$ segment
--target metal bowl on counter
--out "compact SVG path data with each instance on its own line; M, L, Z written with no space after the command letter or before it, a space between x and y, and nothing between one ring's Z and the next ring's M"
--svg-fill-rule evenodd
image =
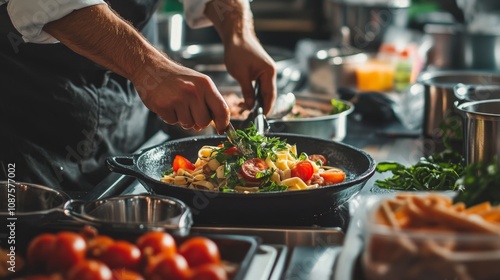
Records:
M212 191L182 187L160 181L165 171L171 168L175 156L180 155L194 162L198 157L198 150L204 146L215 146L228 139L224 136L200 136L168 141L163 144L146 149L134 154L111 157L107 159L108 166L112 171L136 177L146 188L148 192L177 198L189 206L193 215L194 222L198 224L241 225L310 225L324 214L333 211L351 199L354 195L358 193L375 171L375 162L370 155L357 148L338 142L301 135L282 133L268 134L269 137L277 137L297 146L297 150L310 154L321 154L325 156L329 165L337 167L346 172L346 181L335 184L309 190L254 193Z
M83 201L75 200L68 202L65 208L67 215L82 223L91 225L102 231L133 231L137 232L155 230L164 230L173 233L183 235L188 234L192 223L192 217L190 209L181 201L177 199L163 196L142 194L143 195L123 195L92 201Z
M329 140L342 141L345 137L347 133L347 117L354 111L354 105L347 101L336 99L336 102L343 104L346 110L338 113L331 113L333 107L331 99L327 96L323 94L295 94L296 103L291 114L279 119L269 119L270 131L274 133L290 133L306 135ZM176 125L166 125L164 129L166 133L174 139L206 135L212 135L217 134L214 128L210 126L200 131L190 130L186 130ZM296 113L297 110L312 110L316 111L317 116L312 116L301 118L300 113ZM242 120L233 115L231 122L238 128ZM222 93L226 95L231 93ZM293 115L294 113L299 115Z
M308 117L294 116L294 111L289 115L281 119L269 120L271 131L275 133L290 133L306 135L319 138L337 141L342 141L345 137L347 133L347 118L354 110L354 105L348 101L340 100L336 100L346 108L344 111L336 113L332 113L333 106L330 99L322 96L302 95L296 95L296 107L298 107L302 110L314 110L322 113L318 116Z
M2 202L0 205L0 217L3 223L8 223L13 222L18 226L42 226L64 216L64 206L70 198L65 192L37 184L9 181L0 181L0 198ZM7 227L1 227L3 231Z

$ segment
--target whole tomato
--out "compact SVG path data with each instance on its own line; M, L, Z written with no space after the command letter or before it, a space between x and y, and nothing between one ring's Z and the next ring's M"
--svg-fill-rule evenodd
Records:
M41 234L37 236L29 243L26 256L28 264L33 271L38 271L45 270L47 266L49 260L48 256L50 256L53 250L54 245L57 239L54 234L45 233L47 234Z
M56 240L54 246L53 244L52 252L49 256L45 256L49 259L47 265L48 271L59 271L64 272L71 268L75 264L85 259L86 251L87 247L84 238L80 234L72 232L66 232L64 231L56 234Z
M156 231L152 231L146 233L142 235L137 239L136 243L138 247L141 251L144 256L148 256L155 255L161 253L168 253L173 255L177 252L177 248L175 240L170 234L166 232Z
M198 236L196 237L192 237L182 243L179 247L179 253L184 256L188 263L191 268L204 264L209 263L220 264L221 260L219 249L216 243L210 239L205 237Z
M178 254L170 255L172 254L159 254L152 257L148 266L146 270L146 275L148 280L163 280L167 279L172 280L185 280L189 279L191 275L191 271L187 261L182 255Z
M66 280L111 280L113 279L112 275L112 271L103 263L96 260L92 260L88 259L90 260L85 260L78 263L72 267L68 272Z
M85 258L86 250L86 243L83 237L78 233L64 231L56 234L48 234L48 233L39 235L32 240L28 246L27 255L28 264L35 270L41 270L47 272L65 272L74 265Z
M125 241L118 240L108 246L104 249L98 258L112 269L124 268L132 270L138 270L141 260L141 252L137 246L129 242Z
M209 264L204 264L197 267L192 270L191 280L226 280L229 278L228 277L227 273L223 267L219 264L207 263Z

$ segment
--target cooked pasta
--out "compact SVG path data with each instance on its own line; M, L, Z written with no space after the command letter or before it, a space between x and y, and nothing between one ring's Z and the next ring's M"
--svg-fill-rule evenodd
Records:
M166 183L190 188L215 191L252 193L257 192L305 190L333 184L344 181L346 176L343 170L326 165L326 158L320 154L310 155L297 152L297 147L277 138L271 138L255 134L255 128L251 127L245 131L237 130L243 145L254 151L252 155L242 155L236 145L226 140L218 146L202 146L198 152L198 157L194 163L180 155L175 156L171 169L164 174L161 181Z

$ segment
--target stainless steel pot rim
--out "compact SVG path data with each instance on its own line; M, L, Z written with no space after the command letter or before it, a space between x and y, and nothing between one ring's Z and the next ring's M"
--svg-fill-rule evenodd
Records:
M22 212L18 211L14 212L17 217L21 216L42 215L51 213L55 211L63 211L66 204L70 199L69 195L65 193L65 192L61 190L57 190L40 184L23 182L18 182L0 181L0 185L7 186L8 184L22 186L27 186L42 190L48 192L52 193L62 198L62 203L57 205L52 208L44 210ZM0 216L8 215L10 212L0 212Z
M68 201L64 207L67 215L80 221L94 223L98 225L109 225L116 228L118 227L137 228L149 228L180 229L190 227L192 223L190 210L185 203L178 199L171 197L147 194L131 194L127 195L123 195L92 201ZM91 204L108 203L117 201L136 200L145 200L143 199L152 200L158 200L170 204L174 204L179 207L180 215L169 217L167 219L155 221L154 223L148 222L137 222L133 221L119 222L111 221L93 216L86 211L73 211L72 207L75 203L79 206L83 206Z
M495 118L496 120L500 120L500 99L487 99L489 100L470 101L457 105L457 109L465 113L470 114L476 115L480 116L491 117ZM498 107L498 113L494 113L477 111L474 110L470 107L484 105L487 104L496 104Z
M349 5L357 5L369 7L380 6L394 8L406 8L410 7L411 3L411 0L330 0L331 2L340 4Z
M424 72L419 75L417 82L424 85L433 86L447 87L452 88L459 83L465 83L461 79L465 77L485 77L485 83L492 82L490 78L495 78L496 82L493 84L500 84L500 74L492 72L482 71L474 71L452 70L445 70L443 71L436 71ZM441 78L452 78L456 79L456 82L440 82L439 79ZM490 81L487 81L489 77Z
M342 100L342 102L348 105L349 107L348 109L339 113L333 114L317 117L304 118L290 119L275 119L269 120L267 121L271 124L276 123L285 123L283 122L289 123L310 122L315 122L323 120L330 120L339 118L344 117L350 114L354 111L354 106L351 102Z

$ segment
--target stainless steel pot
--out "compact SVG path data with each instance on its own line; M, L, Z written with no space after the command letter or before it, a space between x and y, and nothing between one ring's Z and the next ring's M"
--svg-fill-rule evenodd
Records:
M443 70L447 69L464 70L500 71L500 34L490 33L473 32L464 30L461 26L455 25L443 25L432 24L425 26L424 31L432 37L434 42L429 54L427 63L431 67Z
M449 71L438 71L424 72L420 74L416 82L424 86L424 105L423 128L423 133L425 137L436 138L441 138L443 135L442 125L446 122L455 123L461 128L460 118L455 111L455 106L454 102L458 100L454 93L454 87L460 83L468 85L500 85L500 74L488 72L451 70ZM453 121L458 118L458 122Z
M349 47L339 47L319 50L314 55L309 58L308 63L309 72L308 79L311 91L329 94L332 97L336 97L337 88L342 87L356 87L356 67L368 61L369 56L366 54L355 48Z
M500 99L490 99L488 100L466 102L457 106L457 108L463 118L464 145L465 159L467 164L483 162L484 163L492 163L495 159L500 167Z
M366 51L377 51L381 43L386 30L389 26L406 27L408 20L408 9L412 0L325 0L326 7L325 12L330 25L333 38L341 38L341 27L346 26L350 28L351 32L351 38L350 45Z

